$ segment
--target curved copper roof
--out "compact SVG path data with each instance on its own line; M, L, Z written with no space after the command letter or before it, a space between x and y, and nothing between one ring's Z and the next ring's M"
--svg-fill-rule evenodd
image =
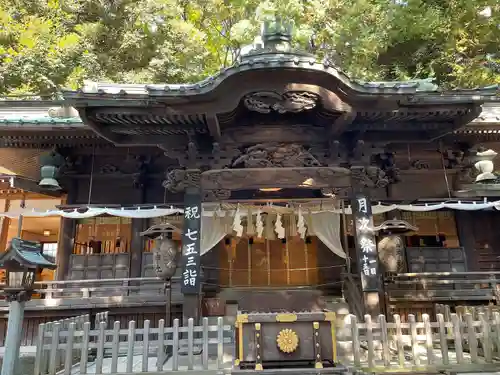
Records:
M105 139L115 144L126 145L150 145L161 144L166 148L186 143L188 136L209 136L218 141L225 136L235 139L234 128L247 129L255 124L292 127L309 126L325 139L336 139L347 132L362 132L370 140L370 135L390 142L390 137L412 140L431 140L456 131L476 118L481 112L481 104L500 102L500 85L474 89L441 90L431 79L385 82L368 82L352 79L332 63L301 51L293 50L290 45L290 25L282 20L266 24L263 30L264 46L257 45L232 65L201 81L193 83L139 84L117 84L98 82L88 82L79 90L62 91L63 105L76 107L83 123ZM74 127L79 125L72 117L68 120L58 119L49 122ZM294 95L298 97L298 103L307 103L298 109L289 97ZM262 98L268 101L261 111Z

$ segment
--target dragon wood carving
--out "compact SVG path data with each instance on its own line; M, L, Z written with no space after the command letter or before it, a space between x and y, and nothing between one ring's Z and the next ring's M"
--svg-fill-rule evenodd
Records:
M274 111L281 114L288 113L297 113L315 108L319 100L319 96L314 93L306 91L289 91L282 94L270 91L250 93L243 100L244 104L249 110L266 114Z
M187 187L200 187L201 171L197 169L173 169L175 170L167 171L166 178L161 185L166 189L172 192L180 192L184 191Z
M260 143L247 148L231 162L223 168L211 169L202 173L200 169L176 169L168 172L163 185L166 189L175 192L180 192L189 187L197 187L202 189L205 201L215 201L229 199L232 190L251 189L258 189L269 186L276 186L288 188L293 188L298 186L318 189L325 188L345 189L350 186L356 186L362 188L385 188L388 184L397 182L399 178L399 170L395 166L393 156L389 153L381 154L371 162L377 165L364 165L354 166L350 168L325 166L308 150L299 144L281 143ZM309 186L304 183L309 180L314 181ZM334 192L328 194L334 196Z
M293 144L260 144L247 148L244 153L233 162L231 166L233 168L260 168L279 167L283 168L290 167L320 167L321 163L309 152L304 149L301 145Z
M351 177L353 186L364 188L385 188L390 183L390 179L383 170L378 167L374 166L369 166L365 167L351 167Z

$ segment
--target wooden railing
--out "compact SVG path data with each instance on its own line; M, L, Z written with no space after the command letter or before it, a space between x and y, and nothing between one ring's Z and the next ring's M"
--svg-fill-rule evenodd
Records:
M47 281L39 284L42 288L37 290L45 294L46 298L63 297L89 298L99 296L130 296L142 294L164 294L165 283L162 279L155 277L145 277L141 278L123 278L101 279L76 280L54 281ZM178 284L179 278L173 278L172 283L174 288Z
M165 305L167 300L174 304L182 303L183 298L180 289L180 278L173 278L170 287L166 288L164 281L156 277L147 277L144 278L100 279L53 281L36 282L34 293L40 295L41 299L33 299L26 304L27 310L48 309L87 308L91 305L96 308L106 308L114 306L141 306L145 304L152 305ZM8 303L0 300L0 309L7 309ZM0 284L0 292L4 287Z
M435 273L411 273L399 274L386 279L385 291L386 291L389 301L423 301L427 302L450 301L500 301L500 272L437 272Z

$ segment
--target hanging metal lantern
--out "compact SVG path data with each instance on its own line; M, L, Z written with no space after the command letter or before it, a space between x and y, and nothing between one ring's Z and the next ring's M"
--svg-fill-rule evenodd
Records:
M418 231L418 228L403 220L394 219L385 221L373 229L382 237L377 245L379 259L387 272L395 273L404 272L405 267L404 244L403 240L401 236L409 233Z
M157 276L165 280L170 280L175 274L178 264L180 256L179 246L177 244L172 238L173 232L180 233L179 229L170 224L159 224L151 227L141 233L141 235L155 240L155 244L153 250L153 266Z
M404 253L403 255L404 246L403 242L400 236L396 235L389 235L382 238L378 243L378 254L380 262L382 263L384 267L386 272L396 273L399 272L403 272L404 264Z
M60 167L64 164L65 158L55 151L51 152L40 156L41 169L40 171L41 175L41 179L39 183L40 187L47 190L60 190L61 188L57 179Z
M163 279L168 280L172 278L175 274L177 268L179 257L179 252L178 245L171 239L162 236L155 241L155 245L153 251L153 265L157 276Z

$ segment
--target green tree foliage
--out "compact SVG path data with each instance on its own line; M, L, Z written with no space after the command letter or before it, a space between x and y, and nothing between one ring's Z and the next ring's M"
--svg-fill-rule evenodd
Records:
M0 94L39 93L48 96L62 87L80 88L84 79L129 83L176 83L197 81L234 62L245 45L251 44L259 33L260 22L275 15L293 20L295 25L295 43L321 57L332 61L353 78L364 80L400 80L433 77L444 87L473 87L500 83L500 6L497 0L203 0L0 0Z

